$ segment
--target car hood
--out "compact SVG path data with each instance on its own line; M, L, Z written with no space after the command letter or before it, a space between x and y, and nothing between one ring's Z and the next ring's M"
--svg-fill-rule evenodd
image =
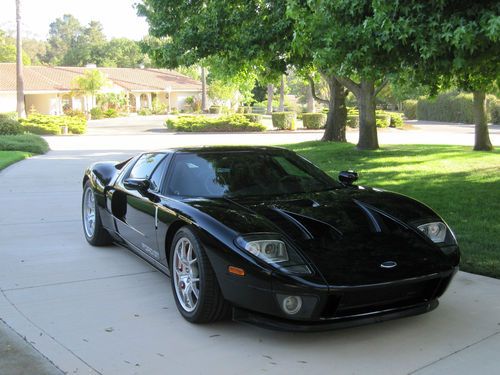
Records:
M239 233L278 232L296 245L329 285L356 285L386 282L436 273L450 268L450 261L437 247L423 236L411 223L421 221L442 220L430 208L405 196L380 190L360 187L354 187L307 194L300 194L268 199L224 199L192 200L188 202ZM395 262L396 266L389 268L383 266L384 262Z

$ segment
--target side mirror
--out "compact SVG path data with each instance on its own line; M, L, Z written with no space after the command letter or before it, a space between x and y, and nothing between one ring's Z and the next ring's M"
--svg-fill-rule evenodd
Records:
M339 174L338 178L340 182L348 186L351 186L354 182L358 180L358 176L357 172L350 170L346 171L341 171Z
M130 178L124 180L124 187L130 190L136 190L142 193L143 193L147 192L150 186L150 181L146 179Z

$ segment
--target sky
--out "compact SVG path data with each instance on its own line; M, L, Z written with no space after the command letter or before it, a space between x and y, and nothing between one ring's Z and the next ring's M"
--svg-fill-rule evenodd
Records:
M65 14L73 14L83 25L87 24L92 20L101 21L105 34L108 38L123 37L135 40L139 40L148 33L148 26L145 18L137 16L133 5L140 0L21 0L21 5L23 32L23 36L41 39L47 39L49 28L49 24ZM0 0L0 29L14 32L16 15L15 6L15 0Z

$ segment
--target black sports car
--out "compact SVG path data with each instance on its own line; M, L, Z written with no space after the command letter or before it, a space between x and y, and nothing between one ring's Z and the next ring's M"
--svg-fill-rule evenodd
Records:
M114 242L127 247L169 276L178 309L184 318L193 323L212 322L232 314L233 319L279 329L296 330L318 330L356 325L422 313L434 309L458 268L459 249L453 233L440 216L423 204L405 196L377 189L354 185L358 174L350 171L340 172L338 183L305 159L286 149L267 147L207 147L203 148L183 148L143 153L124 162L98 162L88 168L83 179L82 217L85 236L89 243L98 246Z

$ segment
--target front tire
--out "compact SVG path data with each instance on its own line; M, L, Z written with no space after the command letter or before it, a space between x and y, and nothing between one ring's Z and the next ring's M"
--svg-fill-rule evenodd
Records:
M109 234L102 225L94 192L89 181L87 181L84 186L84 191L82 197L82 221L84 234L88 243L94 246L102 246L111 244L112 240Z
M224 300L214 272L210 264L207 256L199 240L192 230L187 227L183 227L177 231L172 242L170 254L170 261L171 283L175 301L178 309L182 316L188 321L192 323L208 323L223 319L227 316L230 310L228 302Z

